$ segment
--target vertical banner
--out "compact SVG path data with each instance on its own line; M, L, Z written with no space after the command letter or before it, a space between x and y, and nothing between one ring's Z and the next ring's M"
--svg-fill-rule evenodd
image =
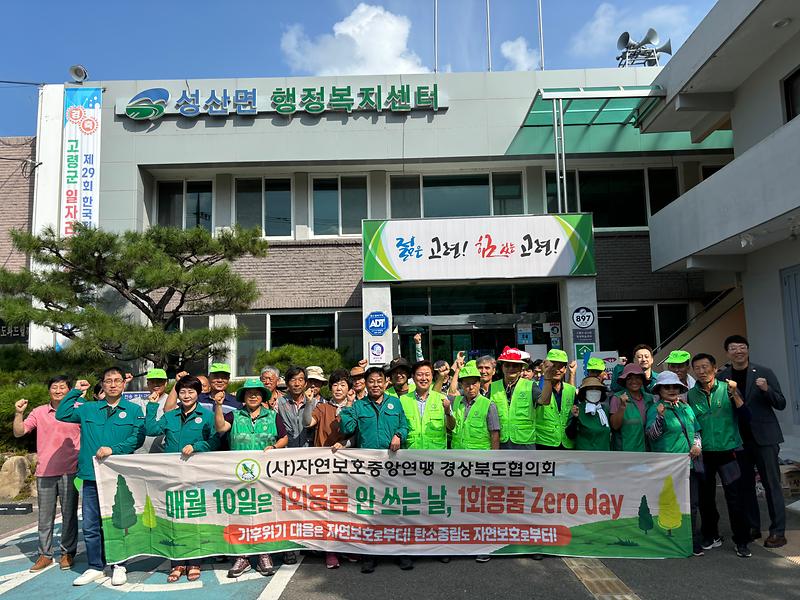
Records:
M67 87L64 96L64 125L59 230L61 236L70 236L74 234L74 222L79 222L85 225L98 227L99 166L100 162L100 133L102 98L102 88Z

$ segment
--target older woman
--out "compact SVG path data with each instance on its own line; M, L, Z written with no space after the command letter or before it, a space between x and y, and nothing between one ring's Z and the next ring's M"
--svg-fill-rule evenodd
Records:
M607 392L605 386L599 378L593 377L585 377L577 393L578 404L572 407L571 418L566 430L567 436L574 440L576 450L593 451L609 451L611 432L609 425L609 420L602 403L606 400Z
M653 400L652 395L644 391L645 375L641 367L635 363L629 363L624 369L617 382L623 389L612 397L610 404L610 410L611 414L610 423L614 433L614 450L642 452L647 450L644 430L646 422L647 410Z

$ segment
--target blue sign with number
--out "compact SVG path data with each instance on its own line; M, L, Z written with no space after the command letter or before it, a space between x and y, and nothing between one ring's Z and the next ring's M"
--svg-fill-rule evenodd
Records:
M373 311L365 318L365 328L368 333L374 336L381 336L385 334L389 327L389 321L388 317L385 313L378 311Z

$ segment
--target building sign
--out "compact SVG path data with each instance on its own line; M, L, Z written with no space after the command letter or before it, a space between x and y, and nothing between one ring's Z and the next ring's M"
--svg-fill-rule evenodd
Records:
M529 215L447 219L363 220L364 282L470 280L484 278L506 278L596 275L591 214L566 214L562 215Z
M370 334L377 337L382 336L389 329L389 319L387 315L380 311L374 311L369 313L365 319L365 329Z
M579 307L572 313L572 320L575 326L579 328L589 328L594 324L595 318L593 311L587 307Z
M4 321L0 320L0 345L7 344L27 343L29 334L28 325L9 325Z
M95 228L98 224L98 209L102 92L101 88L87 88L67 87L64 94L63 143L59 231L62 236L73 235L75 221Z
M333 454L326 448L294 448L277 451L206 452L193 455L176 469L174 454L114 455L95 464L106 559L112 564L145 554L178 560L218 555L239 556L302 549L326 552L389 555L492 555L543 553L560 556L638 558L686 558L692 554L689 491L689 460L683 454L616 452L480 451L436 451L343 449Z
M166 114L178 114L184 117L194 118L203 115L215 117L226 117L230 115L251 116L261 113L275 113L290 116L296 113L315 115L327 112L376 112L403 113L415 110L439 111L447 108L437 84L415 85L397 83L389 85L379 84L368 86L336 85L323 85L312 87L276 87L266 90L255 88L241 88L183 89L175 95L165 88L151 88L138 93L131 98L117 99L115 113L136 120L155 120Z

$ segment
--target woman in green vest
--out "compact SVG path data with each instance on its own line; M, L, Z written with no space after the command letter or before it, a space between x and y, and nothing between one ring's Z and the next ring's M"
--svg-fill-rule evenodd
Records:
M409 426L409 431L403 447L409 449L437 449L442 450L447 449L447 433L455 428L455 422L450 401L447 397L431 388L433 381L433 367L431 362L427 360L422 360L415 363L412 367L412 377L416 388L399 398Z
M635 363L629 363L625 367L618 379L618 385L623 387L622 391L618 392L611 398L610 407L611 416L610 422L614 437L613 450L636 452L643 452L647 450L644 430L646 422L648 407L652 405L653 396L644 390L645 375L641 367Z
M247 379L237 393L237 400L242 403L242 407L225 415L223 408L224 397L215 398L215 427L219 435L229 432L230 451L252 450L267 451L279 448L285 448L288 444L288 435L283 421L276 411L266 407L269 403L271 393L258 378ZM228 574L228 578L236 578L251 569L250 556L238 556ZM269 554L259 554L257 558L256 570L266 576L274 574L274 568Z
M567 436L574 441L576 450L593 451L610 451L610 430L608 417L602 404L606 399L607 391L601 380L595 377L585 377L577 394L578 404L573 406L570 420L566 430Z
M573 449L574 443L566 434L566 429L576 397L576 388L565 381L568 359L566 352L562 350L553 348L548 352L544 366L544 384L539 405L536 410L536 448L546 450Z

